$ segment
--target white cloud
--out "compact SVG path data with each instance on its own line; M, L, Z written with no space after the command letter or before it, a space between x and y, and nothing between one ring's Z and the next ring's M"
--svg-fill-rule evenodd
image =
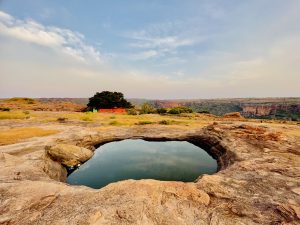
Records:
M102 60L99 51L92 46L85 43L84 36L80 33L69 30L51 26L45 26L31 19L23 20L19 20L4 12L0 10L0 35L4 35L27 42L33 43L39 45L45 46L56 50L61 51L74 58L81 61L95 61L99 62Z

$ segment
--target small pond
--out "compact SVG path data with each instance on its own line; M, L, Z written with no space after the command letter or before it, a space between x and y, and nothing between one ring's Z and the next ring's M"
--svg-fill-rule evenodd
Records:
M179 181L190 182L195 180L200 174L214 174L217 170L217 162L206 152L202 149L186 141L179 141L151 142L138 139L136 140L127 139L122 141L112 142L100 146L95 152L94 156L80 167L68 176L67 182L70 184L88 186L94 188L100 188L105 186L110 183L128 179L151 179L173 181Z

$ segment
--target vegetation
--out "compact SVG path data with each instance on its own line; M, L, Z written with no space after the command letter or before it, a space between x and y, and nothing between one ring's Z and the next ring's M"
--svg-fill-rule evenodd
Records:
M53 130L48 130L40 128L27 127L25 128L14 128L2 130L0 132L0 145L4 145L16 143L24 139L34 137L38 137L45 136L57 133L59 131Z
M144 103L141 108L140 113L143 114L148 114L155 113L156 111L154 107L150 104L148 103Z
M10 102L17 102L29 104L34 104L36 101L35 100L31 98L21 97L15 97L13 98L8 99L5 101Z
M6 112L10 111L10 108L6 107L0 107L0 111L5 111L3 112L7 111Z
M87 112L83 113L86 114L80 118L83 122L84 121L88 122L93 121L93 113L91 112Z
M89 103L87 105L90 110L94 109L94 108L98 110L99 109L122 108L132 108L132 107L131 103L124 99L124 95L120 92L116 92L104 91L100 93L98 91L94 96L89 99Z
M22 112L20 111L0 111L0 119L24 119L28 118L28 116Z
M137 113L136 109L132 108L130 109L128 109L127 112L128 115L137 115Z
M188 113L192 113L193 111L193 110L187 107L176 107L171 109L167 112L170 114L175 114Z
M149 121L140 121L136 124L139 125L144 125L153 124L153 122Z
M113 121L109 122L109 125L116 126L122 125L123 124L116 120Z
M167 109L163 108L159 108L156 110L158 114L166 114L167 113Z

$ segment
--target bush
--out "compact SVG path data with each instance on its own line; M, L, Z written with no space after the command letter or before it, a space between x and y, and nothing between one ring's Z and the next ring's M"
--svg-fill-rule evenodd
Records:
M149 121L138 121L140 122L136 123L136 125L142 125L153 124L153 122Z
M137 115L137 111L133 108L132 109L128 109L127 112L128 115Z
M122 125L121 123L116 120L109 122L109 125L115 126Z
M168 113L173 114L189 113L192 113L193 111L193 110L187 107L177 107L170 109L168 112Z
M210 114L210 112L206 110L201 110L203 111L198 111L198 113L205 114Z
M157 108L157 113L160 114L166 114L167 113L167 109L163 108L159 108L158 110Z
M58 122L62 123L67 122L65 121L69 118L64 117L61 117L57 118L57 120Z
M169 110L168 113L171 114L180 114L180 110L177 108L173 108Z
M140 113L143 114L150 114L155 112L155 111L154 107L150 104L148 103L144 103L141 108L141 109Z
M170 125L170 121L168 120L163 120L158 122L160 123L158 124L166 125Z
M0 111L10 111L10 108L4 107L0 107Z
M162 120L158 122L159 124L164 125L177 125L182 123L183 122L172 120Z

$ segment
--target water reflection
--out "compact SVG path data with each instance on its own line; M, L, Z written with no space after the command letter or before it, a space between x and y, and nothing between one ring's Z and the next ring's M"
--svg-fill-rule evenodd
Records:
M100 188L112 182L128 179L149 179L166 180L189 181L194 181L200 174L211 174L217 172L217 162L202 149L188 142L184 141L152 142L141 140L122 140L124 141L113 142L103 145L97 149L93 158L84 164L77 170L72 173L68 178L68 183L84 185L95 188Z

